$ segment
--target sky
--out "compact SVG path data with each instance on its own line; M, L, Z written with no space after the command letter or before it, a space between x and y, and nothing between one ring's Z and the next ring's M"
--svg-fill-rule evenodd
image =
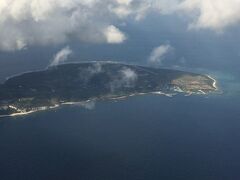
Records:
M11 67L15 73L25 70L31 69L27 64L31 63L36 69L45 65L51 66L66 62L70 59L77 58L85 60L91 59L125 61L144 61L148 64L153 65L172 65L174 59L175 66L194 65L201 68L209 61L208 68L217 67L224 67L227 60L231 58L232 63L229 63L229 68L234 68L239 64L235 62L240 54L236 46L239 41L240 9L240 0L123 0L0 0L0 66L6 66ZM236 54L233 58L221 52L228 47L228 53ZM3 69L0 76L5 76L4 71ZM210 62L207 55L213 59L215 59ZM186 51L190 48L191 52Z

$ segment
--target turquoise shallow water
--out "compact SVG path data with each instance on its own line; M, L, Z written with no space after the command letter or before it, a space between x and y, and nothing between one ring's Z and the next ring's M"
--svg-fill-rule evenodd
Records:
M51 179L78 179L85 180L127 179L131 180L146 179L209 179L213 180L228 179L236 179L240 178L238 171L240 164L240 146L238 142L240 137L240 114L239 110L240 98L235 96L212 96L208 97L196 96L185 97L180 95L173 98L149 95L132 97L122 101L112 101L98 102L94 109L90 110L75 106L69 106L45 112L40 112L22 117L0 119L0 170L1 180L22 179L26 180Z

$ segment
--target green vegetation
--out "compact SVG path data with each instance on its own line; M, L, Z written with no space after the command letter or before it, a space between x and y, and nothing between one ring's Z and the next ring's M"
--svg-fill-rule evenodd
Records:
M100 63L94 62L91 63L67 64L49 68L42 71L27 73L8 79L4 84L0 85L0 116L21 113L26 113L30 111L34 111L48 107L59 105L66 102L76 102L85 101L91 99L97 99L110 98L130 95L131 94L158 92L168 93L177 90L181 90L188 93L201 92L207 93L217 90L214 86L214 80L207 76L197 74L178 71L174 70L158 69L140 66L115 63Z

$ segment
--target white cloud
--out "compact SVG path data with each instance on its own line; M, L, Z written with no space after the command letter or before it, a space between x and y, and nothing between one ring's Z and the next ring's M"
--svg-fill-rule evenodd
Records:
M131 5L129 4L134 0L116 0L119 4L127 5Z
M51 66L56 66L68 60L68 58L73 52L70 48L69 46L68 46L64 48L59 51L54 57L50 65Z
M88 101L84 102L80 102L74 105L77 105L84 108L88 110L93 110L95 108L96 104L96 102L94 101Z
M240 1L238 0L185 0L180 4L179 8L189 13L195 12L197 11L198 13L193 23L191 23L190 28L209 28L216 31L220 31L229 26L236 24L240 22Z
M79 78L82 79L84 83L88 83L89 80L97 74L104 72L103 71L102 64L100 62L96 62L94 63L86 69L87 68L79 68Z
M192 20L189 25L189 29L210 29L214 31L222 31L226 28L230 26L236 25L240 23L240 0L152 0L151 3L152 3L150 11L155 7L161 14L172 14L174 13L179 14L183 14L190 17Z
M117 27L119 20L123 20L123 15L126 19L129 15L136 16L142 12L136 10L143 0L84 0L0 0L0 50L5 50L9 51L14 50L19 50L34 45L41 45L62 44L67 42L73 38L83 42L100 43L122 43L126 38L125 34L119 29ZM134 7L132 4L134 1Z
M138 78L138 77L137 73L133 70L129 68L122 68L124 69L120 70L118 77L114 77L113 81L111 82L110 83L110 88L112 92L113 92L118 89L121 88L130 88L134 87L136 82Z
M138 77L135 71L129 68L125 68L121 70L122 78L122 80L126 87L130 87L133 86L138 78Z
M227 27L240 23L240 0L0 0L0 50L20 50L33 45L40 45L63 44L74 39L85 42L98 43L122 43L126 38L125 33L118 29L118 25L131 18L136 20L140 20L147 16L148 13L155 12L159 12L159 15L179 13L192 17L192 22L190 22L190 27L200 29L206 28L216 31L224 30Z
M121 43L126 40L126 36L117 28L115 26L111 25L112 26L107 27L104 34L105 34L106 38L108 43L117 44L117 43Z
M150 63L154 63L154 64L156 63L161 64L164 59L168 53L172 51L173 48L169 45L161 45L161 46L154 48L150 55L149 60Z

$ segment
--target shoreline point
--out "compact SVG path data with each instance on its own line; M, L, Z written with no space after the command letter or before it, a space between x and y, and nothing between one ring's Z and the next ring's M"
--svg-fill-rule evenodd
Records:
M218 90L217 82L218 81L209 75L206 76L215 82L212 83L214 84L212 84L215 89Z

